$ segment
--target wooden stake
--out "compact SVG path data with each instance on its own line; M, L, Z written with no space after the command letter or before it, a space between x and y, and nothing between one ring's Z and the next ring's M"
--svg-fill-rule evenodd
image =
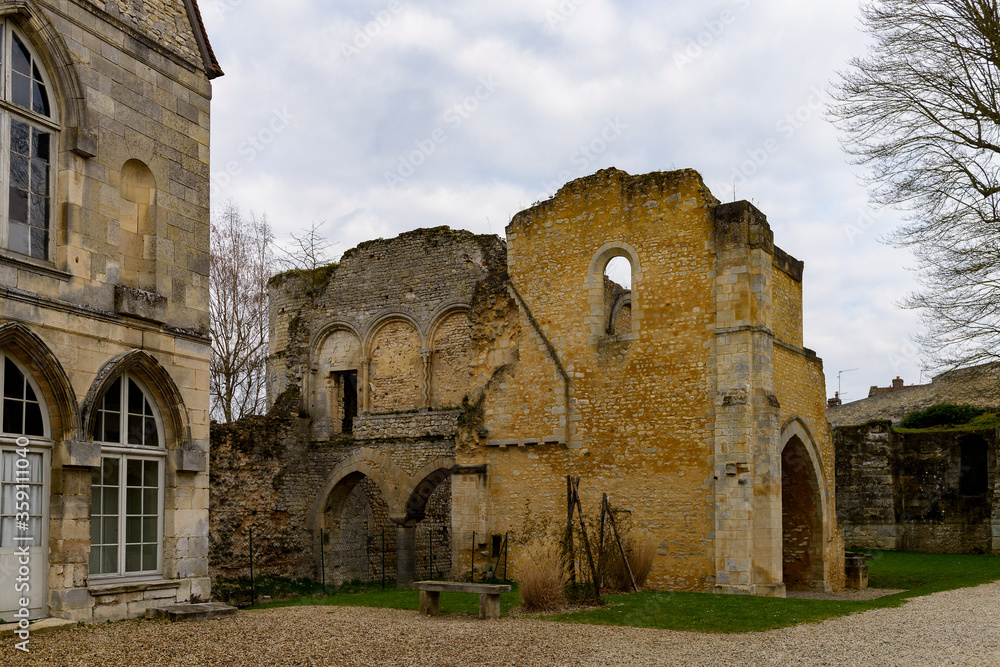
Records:
M605 531L606 513L608 501L608 497L605 492L602 496L600 523L599 545L598 562L598 568L600 575L600 585L603 589L603 581L605 569L604 556L605 558Z
M609 511L608 515L610 520L611 526L613 531L631 583L634 591L638 590L634 577L632 572L616 526L616 523L613 512Z
M575 478L573 486L574 498L579 517L580 526L589 565L591 572L592 582L595 588L596 599L600 600L600 583L591 550L589 540L584 523L582 505L579 497L578 488L580 478Z
M568 571L571 587L575 590L576 585L575 566L575 553L573 535L573 515L574 511L573 494L573 484L571 476L567 476L567 522L565 546Z

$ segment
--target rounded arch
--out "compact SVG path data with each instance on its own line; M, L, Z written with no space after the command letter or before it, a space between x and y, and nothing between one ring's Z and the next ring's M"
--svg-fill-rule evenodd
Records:
M314 361L327 338L336 331L347 331L351 333L361 342L364 338L363 332L354 324L345 320L333 320L328 322L314 332L310 344L310 360Z
M371 357L373 341L380 330L388 324L397 321L407 322L414 327L420 339L421 348L426 347L426 331L414 314L407 309L399 308L391 308L379 312L366 326L362 335L364 353L367 358Z
M613 335L618 327L618 319L623 309L627 307L631 312L631 306L632 302L631 291L626 291L620 295L614 302L611 307L607 323L607 329L608 335Z
M51 439L55 441L76 439L81 432L81 419L76 398L66 374L57 358L43 341L32 331L20 323L10 322L0 325L0 348L8 350L31 374L38 385L48 407Z
M365 377L365 410L377 412L423 408L428 405L429 380L428 376L426 338L417 320L405 311L389 311L377 317L367 332L363 347L364 357L368 371ZM383 331L388 336L383 345Z
M392 508L397 506L398 490L395 483L389 480L404 479L406 475L396 464L385 459L383 454L372 448L364 447L351 454L334 469L312 503L307 521L307 528L312 531L318 531L322 526L322 518L329 505L332 495L340 484L346 482L352 488L364 475L372 480L379 488L388 506ZM346 498L346 493L339 500Z
M590 317L586 319L590 327L592 340L596 340L607 335L611 320L607 301L605 274L606 265L615 257L622 257L629 261L632 271L632 284L629 292L629 305L632 317L630 333L638 333L641 311L636 294L642 276L639 255L631 245L623 241L605 243L593 255L590 260L585 281L591 306Z
M394 508L394 515L404 515L409 519L422 520L427 501L440 484L450 477L455 464L454 457L439 457L426 465L407 479L406 484L399 495L400 506Z
M462 311L468 315L471 311L471 305L465 302L452 302L440 307L433 313L429 320L426 338L428 345L433 345L434 340L440 326L449 316Z
M143 350L132 350L112 358L101 367L91 386L83 405L83 437L89 440L92 436L91 432L97 403L112 383L125 372L131 372L144 383L154 399L163 423L166 448L171 449L191 441L187 412L182 395L170 375L157 360Z
M804 420L794 415L784 423L780 432L780 446L782 497L783 568L786 585L815 588L827 581L826 545L831 541L834 519L832 502L821 453L811 432ZM794 463L805 468L797 468L800 474L792 475L788 467ZM817 545L813 539L821 540Z
M79 78L75 62L60 33L52 24L48 16L40 6L31 0L16 0L4 3L0 10L0 18L10 18L28 39L45 67L47 76L53 87L53 101L58 114L58 120L62 127L71 131L67 136L69 143L66 147L84 157L93 157L96 153L97 130L87 106L85 90Z

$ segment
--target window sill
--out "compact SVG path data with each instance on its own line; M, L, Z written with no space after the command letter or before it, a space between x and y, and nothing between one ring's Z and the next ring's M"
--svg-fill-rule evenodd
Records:
M0 263L12 265L18 268L55 278L59 280L68 281L72 279L72 274L55 268L52 264L43 261L14 254L9 251L0 249Z
M179 588L181 584L181 580L171 580L158 579L152 580L109 583L107 584L100 583L98 584L88 585L88 591L92 596L111 595L174 588Z

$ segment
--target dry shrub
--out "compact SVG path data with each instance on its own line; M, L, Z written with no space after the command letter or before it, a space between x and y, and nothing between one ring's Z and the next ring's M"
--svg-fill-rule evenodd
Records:
M515 578L521 594L525 611L550 611L559 609L564 604L567 576L559 543L552 539L539 539L531 542L521 550Z
M628 534L622 542L637 586L641 588L644 584L651 570L656 554L656 545L648 539L638 538ZM631 582L626 568L616 541L612 538L606 542L606 557L605 584L611 588L618 590L631 590Z

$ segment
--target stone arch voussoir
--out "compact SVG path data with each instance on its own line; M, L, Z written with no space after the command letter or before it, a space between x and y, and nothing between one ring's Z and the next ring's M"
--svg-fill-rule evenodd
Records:
M449 478L455 465L454 457L440 457L427 464L414 474L409 476L399 495L398 504L393 511L394 516L404 516L408 518L422 518L427 501L430 496L445 479Z
M75 393L66 374L57 357L38 335L22 324L14 322L0 324L0 349L9 349L18 360L27 367L41 387L46 399L51 427L51 436L53 441L70 440L81 437L81 418Z
M167 448L186 446L191 438L187 412L182 395L172 378L163 366L147 352L137 349L115 356L104 364L98 372L93 382L82 407L84 433L89 437L96 404L113 381L129 370L139 377L154 396L165 426L169 426L173 435L172 443L168 438Z
M329 498L338 485L351 476L360 473L372 480L379 488L391 512L399 504L398 497L407 476L405 472L389 459L384 452L369 447L365 447L354 452L334 468L324 485L313 501L307 523L309 530L316 532L321 527L323 515L326 509Z

